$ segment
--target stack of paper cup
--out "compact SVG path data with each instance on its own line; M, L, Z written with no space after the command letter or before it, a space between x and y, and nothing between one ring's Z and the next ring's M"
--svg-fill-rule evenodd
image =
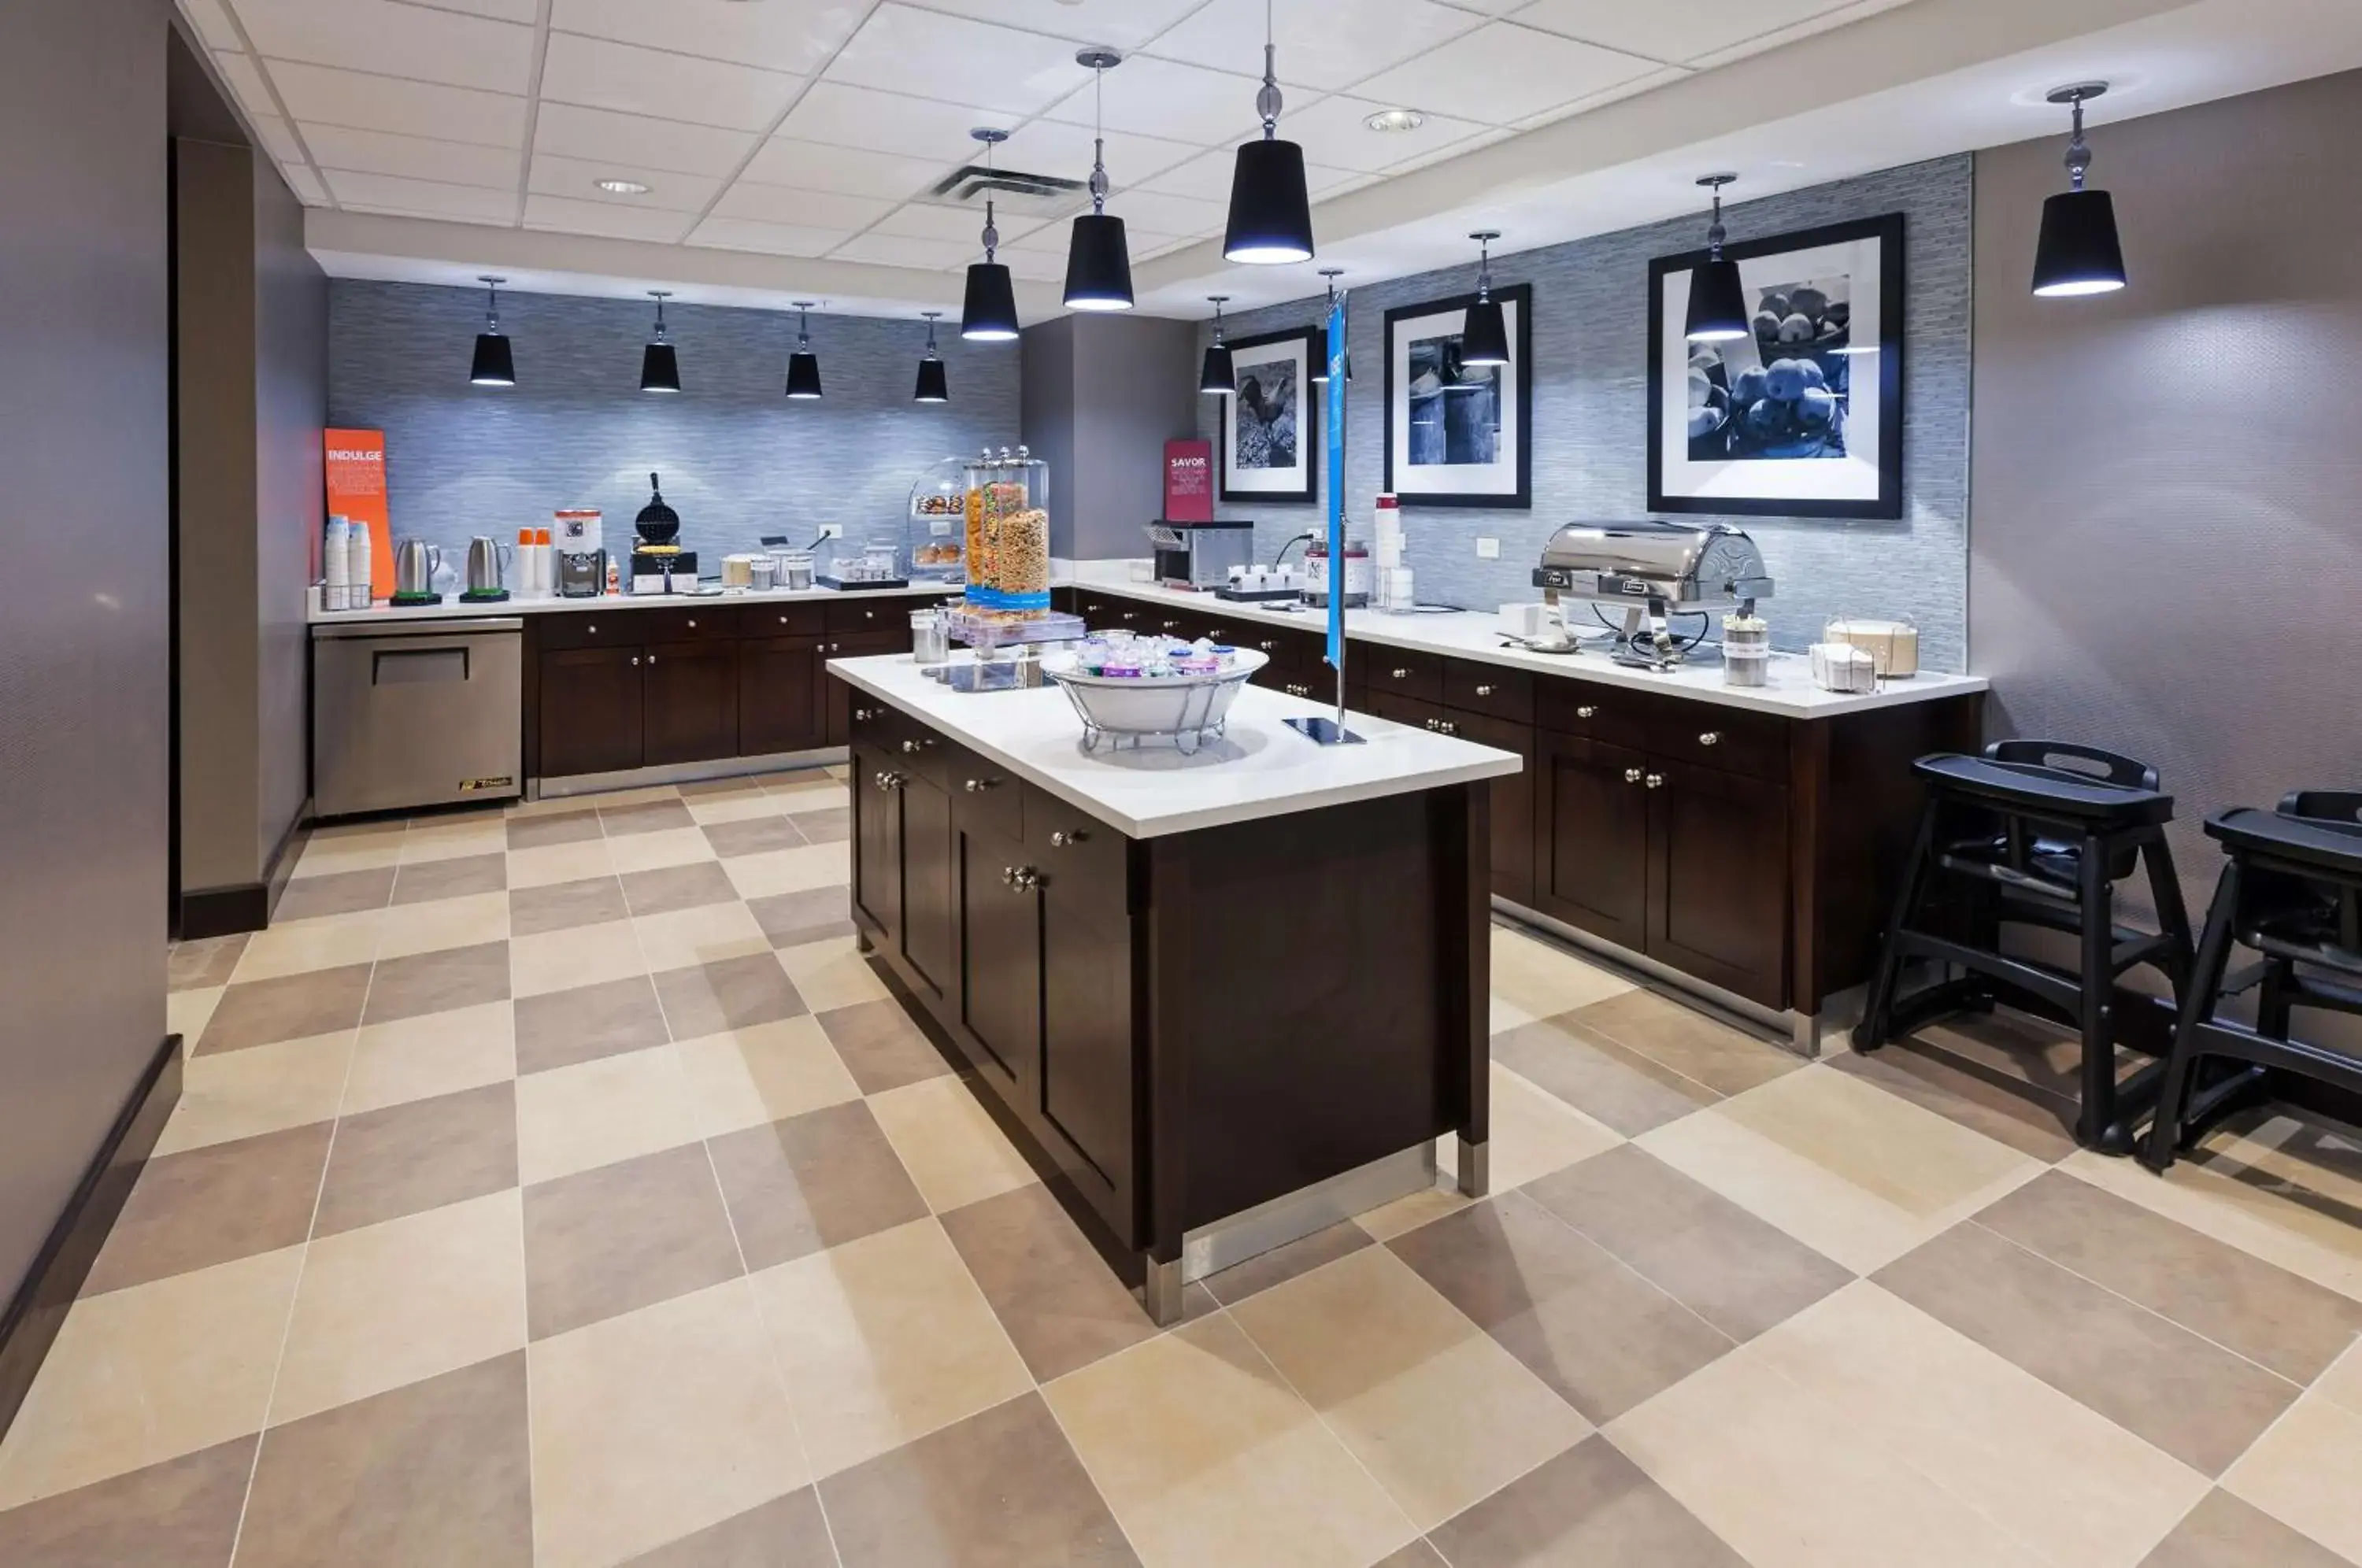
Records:
M350 524L348 551L348 592L347 608L363 610L372 608L374 599L372 580L373 564L371 536L366 521L355 521Z
M1375 567L1382 572L1403 565L1404 539L1397 497L1390 492L1381 492L1375 499L1374 513L1374 555Z
M328 517L324 539L322 607L326 611L342 611L348 607L349 562L348 558L349 524L342 514Z

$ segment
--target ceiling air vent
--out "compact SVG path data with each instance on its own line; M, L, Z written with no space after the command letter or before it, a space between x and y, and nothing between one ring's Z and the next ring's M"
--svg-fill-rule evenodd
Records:
M931 193L934 199L980 207L989 195L1002 214L1051 218L1076 210L1087 198L1087 185L1079 180L972 164L961 167L938 182Z

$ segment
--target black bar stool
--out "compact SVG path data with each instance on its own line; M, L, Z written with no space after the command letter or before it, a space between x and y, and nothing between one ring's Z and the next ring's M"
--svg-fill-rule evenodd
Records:
M2163 1173L2192 1135L2271 1069L2290 1071L2362 1094L2362 1058L2334 1047L2297 1039L2290 1032L2291 1012L2299 1007L2362 1014L2362 792L2298 791L2285 798L2277 812L2238 808L2208 820L2204 831L2223 845L2225 857L2185 996L2155 1122L2140 1151L2143 1163ZM2222 1012L2223 998L2258 987L2254 1025ZM2246 1071L2203 1083L2200 1065L2210 1056L2249 1065ZM2259 955L2255 966L2225 978L2234 944Z
M2137 761L2071 742L1997 741L1981 757L1938 753L1912 765L1930 793L1853 1044L1868 1052L1945 1012L1990 1007L2000 996L2080 1030L2082 1053L2078 1142L2106 1153L2131 1153L2134 1120L2153 1099L2162 1069L2151 1063L2121 1086L2115 1077L2116 980L2144 964L2163 971L2180 998L2191 961L2191 930L2163 832L2172 814L2172 798L2158 791L2156 770ZM2079 937L2080 959L2072 970L2000 952L2003 924L2033 925ZM2115 920L2114 887L2145 868L2159 917L2158 933L2127 930ZM1937 960L1964 973L1897 999L1903 966L1914 958Z

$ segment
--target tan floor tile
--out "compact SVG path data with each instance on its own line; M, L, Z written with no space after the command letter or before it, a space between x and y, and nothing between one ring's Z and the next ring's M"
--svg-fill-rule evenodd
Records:
M1453 1568L1586 1568L1590 1565L1630 1564L1649 1568L1748 1568L1743 1560L1605 1439L1595 1435L1543 1464L1431 1533ZM1447 1558L1424 1544L1379 1568L1441 1568Z
M758 1270L925 1217L926 1207L866 1105L851 1101L716 1137L706 1145L747 1265Z
M848 845L841 843L811 845L734 857L723 863L742 898L761 897L825 886L850 883L851 870Z
M900 1003L887 997L817 1011L820 1021L864 1092L875 1094L951 1072L951 1066Z
M383 959L506 941L511 933L507 893L491 891L421 902L394 904L381 916L378 956Z
M169 992L166 999L166 1027L168 1032L182 1035L185 1049L193 1053L204 1032L225 993L224 987L210 987Z
M399 861L403 835L401 823L389 823L391 831L374 831L351 836L337 836L324 830L315 830L292 873L293 878L304 878L334 873L395 866Z
M774 1352L780 1361L813 1470L825 1477L1028 1390L1033 1382L938 1222L923 1219L768 1269L752 1276Z
M2273 1568L2351 1568L2351 1562L2219 1488L2209 1495L2142 1563L2140 1568L2250 1568L2268 1563Z
M225 936L174 943L167 951L167 991L176 992L195 989L216 989L228 983L250 933L241 933Z
M313 1232L317 1238L515 1187L518 1179L516 1099L513 1083L505 1081L346 1116L338 1122Z
M853 936L855 931L851 920L849 888L830 887L750 900L746 903L776 947L800 946L831 938Z
M508 999L512 987L510 952L506 942L493 941L401 956L381 957L373 968L363 1021L373 1024Z
M190 1058L184 1065L182 1095L152 1153L160 1155L333 1119L337 1112L353 1052L353 1033L343 1032Z
M508 881L511 891L614 876L617 870L603 839L594 837L583 840L511 848L508 853Z
M523 1209L527 1331L537 1341L740 1276L745 1268L704 1146L692 1143L525 1187Z
M1231 1308L1232 1317L1420 1529L1431 1529L1586 1436L1590 1424L1385 1248L1368 1248Z
M277 1428L326 1409L489 1359L524 1345L524 1282L520 1193L513 1188L324 1238L309 1248L270 1414Z
M1547 1019L1494 1034L1491 1043L1493 1061L1628 1137L1682 1117L1723 1096L1565 1018Z
M2316 1380L2312 1392L2334 1400L2357 1415L2362 1415L2362 1342L2358 1342L2344 1356Z
M701 825L712 825L758 819L780 813L784 808L780 801L768 795L758 787L750 792L736 792L690 799L686 801L692 819Z
M655 802L673 801L679 799L679 787L668 784L639 786L562 798L573 809L593 809L604 812Z
M512 889L509 898L512 936L534 935L626 920L630 915L620 880L611 874L580 880Z
M669 1032L677 1038L697 1038L801 1015L810 1010L774 953L767 952L657 973L653 979Z
M490 1002L391 1022L369 1025L359 1031L342 1101L342 1113L348 1115L504 1081L516 1076L511 1003Z
M780 961L815 1011L847 1007L886 997L889 991L850 936L840 936L780 947Z
M395 877L395 868L390 866L291 878L270 911L270 923L281 924L382 909L389 902Z
M395 905L431 902L505 891L505 845L491 845L480 853L413 860L406 857L393 889L392 900Z
M284 922L251 934L234 977L237 982L251 982L371 962L376 955L382 911L374 910Z
M511 807L505 817L506 844L511 851L531 848L541 848L600 840L604 836L595 810L574 799L546 799L540 801L520 803Z
M73 1304L0 1449L0 1509L213 1446L260 1428L304 1251L292 1247L176 1275Z
M1210 1296L1226 1306L1235 1306L1260 1292L1286 1282L1374 1243L1369 1232L1359 1224L1349 1219L1203 1277L1202 1284Z
M0 1562L46 1568L111 1568L117 1564L138 1564L139 1568L219 1568L230 1559L257 1445L253 1437L241 1438L0 1513Z
M695 1141L699 1136L681 1075L668 1047L657 1046L524 1076L515 1084L519 1179L528 1185Z
M850 838L851 818L849 806L831 810L814 810L799 812L792 817L796 826L807 840L814 844L843 842Z
M861 1092L815 1018L807 1015L688 1041L676 1047L701 1134L710 1137L788 1118L858 1098Z
M631 915L643 918L709 905L736 902L738 897L718 862L701 861L684 865L626 873L620 880Z
M502 854L509 848L504 813L497 810L449 818L422 818L413 821L405 835L402 851L402 863L404 867L444 860Z
M1496 1066L1492 1069L1489 1140L1489 1173L1492 1191L1506 1191L1607 1149L1622 1141L1618 1134L1505 1068ZM1445 1140L1441 1158L1449 1169L1457 1163L1452 1142Z
M2209 1488L2208 1479L2069 1397L1869 1282L1857 1283L1797 1315L1759 1341L1760 1356L1842 1420L1996 1522L2030 1550L2052 1562L2131 1568Z
M630 1559L623 1568L841 1568L828 1521L822 1515L815 1489L809 1485Z
M1796 1071L1805 1065L1802 1058L1712 1018L1699 1010L1647 989L1630 988L1617 996L1579 1008L1571 1015L1572 1021L1723 1095L1736 1095Z
M2161 1179L2133 1162L2080 1151L2061 1163L2059 1169L2351 1298L2362 1298L2362 1213L2350 1218L2298 1188L2220 1164L2179 1160Z
M2362 1132L2271 1103L2232 1115L2204 1138L2190 1158L2235 1173L2277 1180L2293 1191L2312 1195L2322 1206L2349 1217L2362 1216Z
M725 823L705 824L705 835L718 856L727 858L792 849L815 842L799 823L808 825L829 815L823 812L809 812L794 818L775 811L774 814Z
M1491 928L1491 991L1534 1019L1546 1018L1633 990L1633 984L1565 950L1498 923Z
M932 1209L940 1214L1038 1180L1037 1175L962 1081L947 1074L874 1096L867 1103Z
M1866 1055L1846 1051L1829 1058L1832 1068L1856 1076L2042 1161L2056 1162L2073 1152L2078 1104L2074 1097L2057 1095L1994 1068L1915 1039L1904 1039Z
M734 899L729 901L635 918L634 923L647 967L652 971L663 971L772 951L768 940L746 905Z
M513 1003L517 1063L519 1075L528 1075L664 1044L670 1038L652 980L643 974L520 999Z
M520 998L578 988L647 972L635 929L629 920L513 939L508 945L513 994Z
M600 809L602 829L609 839L644 835L693 826L693 820L676 792L661 799L622 804L602 804Z
M848 793L843 776L830 774L819 769L806 769L786 774L765 776L762 781L767 793L779 801L782 810L791 812L833 809L845 805Z
M1036 1381L1047 1382L1152 1337L1156 1328L1133 1292L1117 1276L1050 1192L1036 1183L943 1215L943 1225Z
M2362 1492L2354 1480L2362 1463L2362 1415L2316 1394L2299 1401L2224 1476L2224 1489L2345 1558L2362 1561Z
M247 1256L284 1249L305 1240L322 1187L322 1170L330 1148L331 1123L325 1121L155 1157L148 1161L82 1286L86 1297Z
M609 856L616 871L624 874L684 866L714 858L713 851L700 829L691 824L679 827L618 837L611 835L606 841Z
M1440 1171L1437 1187L1412 1194L1353 1217L1353 1221L1378 1242L1386 1242L1469 1207L1473 1200L1458 1192L1448 1172Z
M1362 1568L1415 1538L1411 1522L1227 1315L1218 1315L1145 1342L1050 1385L1043 1393L1073 1445L1148 1568L1212 1562L1233 1568Z
M788 1401L780 1387L752 1296L745 1280L734 1280L534 1344L530 1349L535 1540L542 1568L602 1568L790 1493L809 1479Z

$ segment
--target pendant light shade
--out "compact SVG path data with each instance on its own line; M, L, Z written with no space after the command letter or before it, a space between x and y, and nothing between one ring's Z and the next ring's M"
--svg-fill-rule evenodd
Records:
M501 330L497 312L497 288L506 278L487 275L479 279L489 286L486 329L476 337L469 381L479 386L510 387L516 384L510 342Z
M1477 301L1466 308L1461 339L1461 363L1466 367L1507 366L1511 363L1505 316L1501 304L1490 296L1489 262L1489 240L1500 237L1496 231L1478 231L1469 236L1480 242L1480 267Z
M1224 343L1220 307L1230 295L1207 296L1215 306L1213 344L1207 349L1203 358L1199 389L1201 393L1210 395L1231 395L1236 391L1235 370L1231 351Z
M1304 158L1300 145L1276 138L1277 124L1284 104L1276 79L1271 0L1266 0L1266 37L1264 80L1255 101L1263 127L1262 138L1240 145L1236 153L1223 251L1226 260L1249 264L1286 264L1310 259L1315 252Z
M2085 182L2092 157L2083 131L2083 105L2108 90L2105 83L2086 83L2056 90L2047 95L2049 103L2072 105L2073 131L2066 160L2072 189L2046 198L2034 270L2033 293L2043 297L2070 297L2118 291L2126 285L2126 274L2111 196L2105 190L2086 190Z
M992 196L988 195L987 216L981 238L985 252L984 259L967 267L961 325L962 338L974 341L1004 341L1017 339L1021 331L1010 269L995 259L999 239ZM985 145L988 171L991 167L994 149L1010 134L998 127L984 127L971 129L970 137Z
M936 311L922 312L928 321L928 341L925 353L919 365L913 397L913 402L938 403L949 402L945 367L938 355L934 334L934 323L943 313Z
M1692 271L1684 337L1691 342L1714 342L1744 339L1751 335L1752 326L1738 264L1722 254L1727 237L1720 212L1721 188L1736 180L1735 174L1720 173L1701 178L1697 182L1712 190L1714 196L1713 220L1708 232L1708 259Z
M1333 268L1321 268L1319 272L1328 281L1326 304L1322 317L1324 321L1334 307L1336 297L1335 278L1342 274L1343 269ZM1324 353L1316 359L1309 379L1315 384L1326 385L1329 380L1327 359ZM1345 357L1345 376L1349 383L1352 378L1351 359L1349 351Z
M819 363L810 346L806 314L813 302L799 301L794 303L799 312L799 333L797 348L789 358L785 386L785 396L791 400L805 401L820 399L822 394Z
M676 349L668 340L663 314L663 301L670 295L671 291L651 290L649 293L657 300L657 314L653 337L645 348L639 386L641 391L648 392L677 393L681 390Z
M1109 185L1104 164L1098 99L1105 71L1120 63L1122 56L1111 49L1094 47L1078 51L1076 61L1095 72L1095 160L1089 182L1093 210L1073 220L1064 296L1064 304L1071 310L1112 311L1132 308L1134 302L1124 223L1103 211Z

